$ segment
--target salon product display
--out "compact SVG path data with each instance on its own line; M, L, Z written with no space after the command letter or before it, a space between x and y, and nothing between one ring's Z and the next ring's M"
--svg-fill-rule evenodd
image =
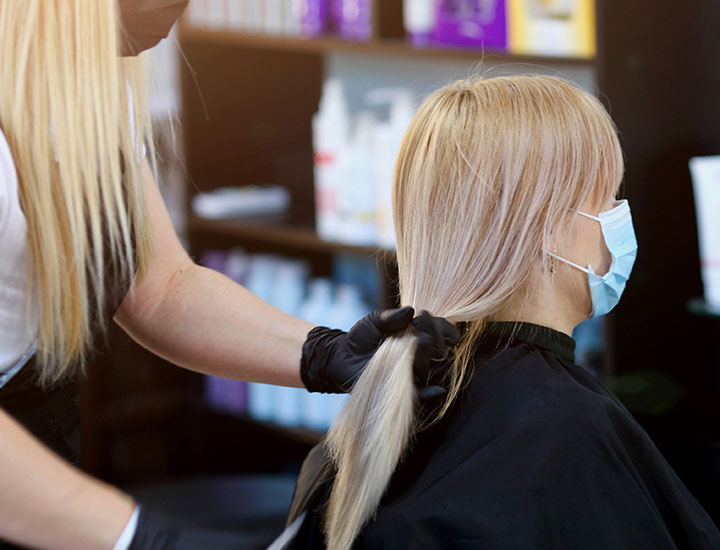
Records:
M331 34L335 34L349 40L362 41L370 39L372 34L372 0L193 0L188 11L188 20L192 25L209 28L276 35L303 36L310 37Z
M266 254L249 255L241 249L229 251L207 251L202 263L207 267L223 273L278 309L316 324L348 331L358 321L373 309L364 298L362 289L356 284L348 283L342 265L336 268L338 281L322 278L311 279L309 266L304 262ZM205 400L211 407L231 414L248 415L258 420L274 422L286 426L300 426L325 431L345 403L346 395L310 393L302 389L241 382L212 376L205 376ZM359 271L356 266L348 266L348 270Z
M365 99L366 109L356 113L350 112L342 82L332 77L325 82L319 109L313 120L313 138L315 165L316 216L318 234L324 239L357 245L378 245L385 248L394 248L395 242L391 201L394 164L404 135L415 111L414 98L411 92L405 89L379 89L371 91Z
M418 47L437 47L448 46L507 52L520 55L536 55L592 58L596 51L595 0L394 0L402 3L405 32L409 42ZM311 37L332 35L351 41L367 41L378 37L374 24L373 4L372 0L194 0L188 11L188 21L194 26L242 32Z
M716 310L720 310L720 156L708 156L706 157L695 157L690 160L690 168L692 175L698 230L701 270L704 292L704 299L708 306Z

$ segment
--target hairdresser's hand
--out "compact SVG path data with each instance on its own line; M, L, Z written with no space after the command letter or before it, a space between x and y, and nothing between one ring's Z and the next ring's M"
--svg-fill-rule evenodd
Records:
M181 526L179 522L175 522L161 515L148 510L143 505L140 509L136 533L128 550L235 550L247 546L247 538L237 534L185 526Z
M445 394L445 389L435 385L429 385L433 372L449 355L449 349L459 341L459 333L453 325L444 319L430 316L426 311L413 320L414 310L410 306L398 309L373 312L358 322L348 333L323 327L317 327L310 332L304 345L301 363L301 375L307 389L312 392L337 393L348 392L382 342L389 336L412 326L420 335L414 363L415 376L421 400L434 400Z

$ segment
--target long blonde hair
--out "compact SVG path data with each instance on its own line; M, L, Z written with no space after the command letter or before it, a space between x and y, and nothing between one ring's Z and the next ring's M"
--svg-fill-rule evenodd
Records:
M556 229L568 226L573 213L588 199L598 205L616 193L623 176L623 160L614 125L597 98L558 78L541 75L459 81L434 93L423 103L407 132L396 165L394 187L394 213L397 236L401 302L457 322L469 322L469 329L457 348L455 362L446 375L449 392L442 414L447 410L460 389L485 323L514 295L523 289L540 261L546 266L544 248L556 237ZM327 442L337 473L325 514L325 532L328 549L347 550L377 508L394 471L417 428L417 401L411 364L418 337L410 330L388 339L376 353L357 382L347 404L328 435Z
M126 280L131 280L136 270L141 277L147 266L152 241L143 199L141 154L150 131L143 63L140 59L125 60L119 57L117 1L111 0L0 0L0 124L7 137L19 175L20 198L28 224L31 281L28 307L40 300L40 318L38 356L42 381L53 382L84 362L94 329L104 329L102 310L109 294L117 289L106 288L106 277L113 268Z

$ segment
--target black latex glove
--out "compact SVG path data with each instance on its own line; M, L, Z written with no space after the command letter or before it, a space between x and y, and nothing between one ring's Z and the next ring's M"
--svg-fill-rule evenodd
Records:
M412 306L384 311L375 311L359 321L348 333L323 327L317 327L311 330L303 347L301 363L301 376L306 387L310 392L339 393L349 392L371 357L386 338L394 333L407 329L410 325L419 332L419 340L413 367L421 401L432 401L445 395L445 389L432 383L434 369L440 368L450 355L450 348L458 343L460 335L455 326L443 318L433 317L426 311L413 320L414 312Z
M185 526L181 526L164 516L148 510L145 506L141 506L135 535L128 550L236 550L246 547L248 543L247 538L239 534Z

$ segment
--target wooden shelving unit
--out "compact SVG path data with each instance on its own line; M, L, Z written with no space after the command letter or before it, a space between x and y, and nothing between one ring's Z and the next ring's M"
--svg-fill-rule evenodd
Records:
M284 247L309 253L346 254L362 257L375 258L381 261L392 261L395 255L393 251L372 246L356 245L325 240L319 237L313 227L289 224L281 221L245 220L212 220L191 216L188 223L188 228L190 232L198 234L208 234L212 236L223 236L242 241L252 242L271 248L277 248Z
M717 465L720 455L708 442L720 440L720 417L716 406L719 389L716 377L720 364L715 344L717 323L687 311L687 299L701 294L691 183L687 163L689 157L720 152L720 104L717 100L720 78L720 42L716 39L720 5L714 0L701 0L681 6L644 0L597 0L598 52L596 59L514 56L499 52L438 48L416 49L402 39L401 0L373 0L376 14L374 34L368 43L346 42L329 36L310 40L194 28L185 24L181 30L181 45L188 64L182 71L183 101L182 123L186 147L189 193L245 183L273 183L285 186L293 197L289 223L207 221L189 216L189 244L196 258L207 248L242 246L249 250L293 255L308 260L316 274L328 275L333 256L346 253L378 258L379 269L389 271L388 286L392 281L392 256L372 247L356 247L320 240L315 233L311 120L318 107L328 56L339 52L369 58L464 62L470 67L480 60L519 65L520 72L533 72L533 67L586 68L594 73L597 90L618 126L627 161L627 173L622 192L631 202L640 249L636 265L621 306L607 320L609 372L628 373L641 368L657 368L677 378L689 390L688 397L669 417L639 419L676 469L715 517L720 517ZM215 417L198 428L219 440L249 437L246 445L268 455L256 457L259 465L285 451L284 446L265 449L252 439L267 434L298 445L298 438L271 425L224 419L220 428ZM194 393L197 405L198 383L189 386ZM307 447L316 440L315 435L301 443Z
M199 259L205 249L239 246L251 251L300 257L310 263L315 275L328 276L332 258L341 253L374 259L386 283L385 304L391 305L397 292L394 282L396 270L394 253L369 246L356 246L322 240L315 232L312 137L311 120L318 107L329 55L342 54L382 60L424 60L441 64L445 61L467 64L468 70L482 62L497 64L517 64L520 73L550 66L561 72L569 68L583 68L594 72L595 60L540 56L516 56L504 52L442 47L416 48L404 39L398 16L401 4L399 0L376 0L375 32L368 42L353 42L330 36L309 39L202 28L183 23L180 34L181 45L190 67L183 71L183 104L182 121L185 138L190 193L231 185L270 183L286 186L292 196L291 209L284 220L206 220L193 215L188 199L188 235L192 253ZM321 434L241 418L226 418L228 425L240 430L253 426L292 442L313 445Z
M521 63L539 65L591 65L595 60L588 58L578 58L551 56L537 56L515 55L499 50L479 50L475 48L462 48L442 46L434 46L419 48L412 45L402 38L379 38L366 41L351 41L332 36L307 38L300 38L278 35L259 34L224 30L216 30L184 24L182 31L182 39L184 43L208 43L226 45L234 45L242 48L281 51L304 52L314 54L338 52L377 56L397 56L427 59L441 59Z

